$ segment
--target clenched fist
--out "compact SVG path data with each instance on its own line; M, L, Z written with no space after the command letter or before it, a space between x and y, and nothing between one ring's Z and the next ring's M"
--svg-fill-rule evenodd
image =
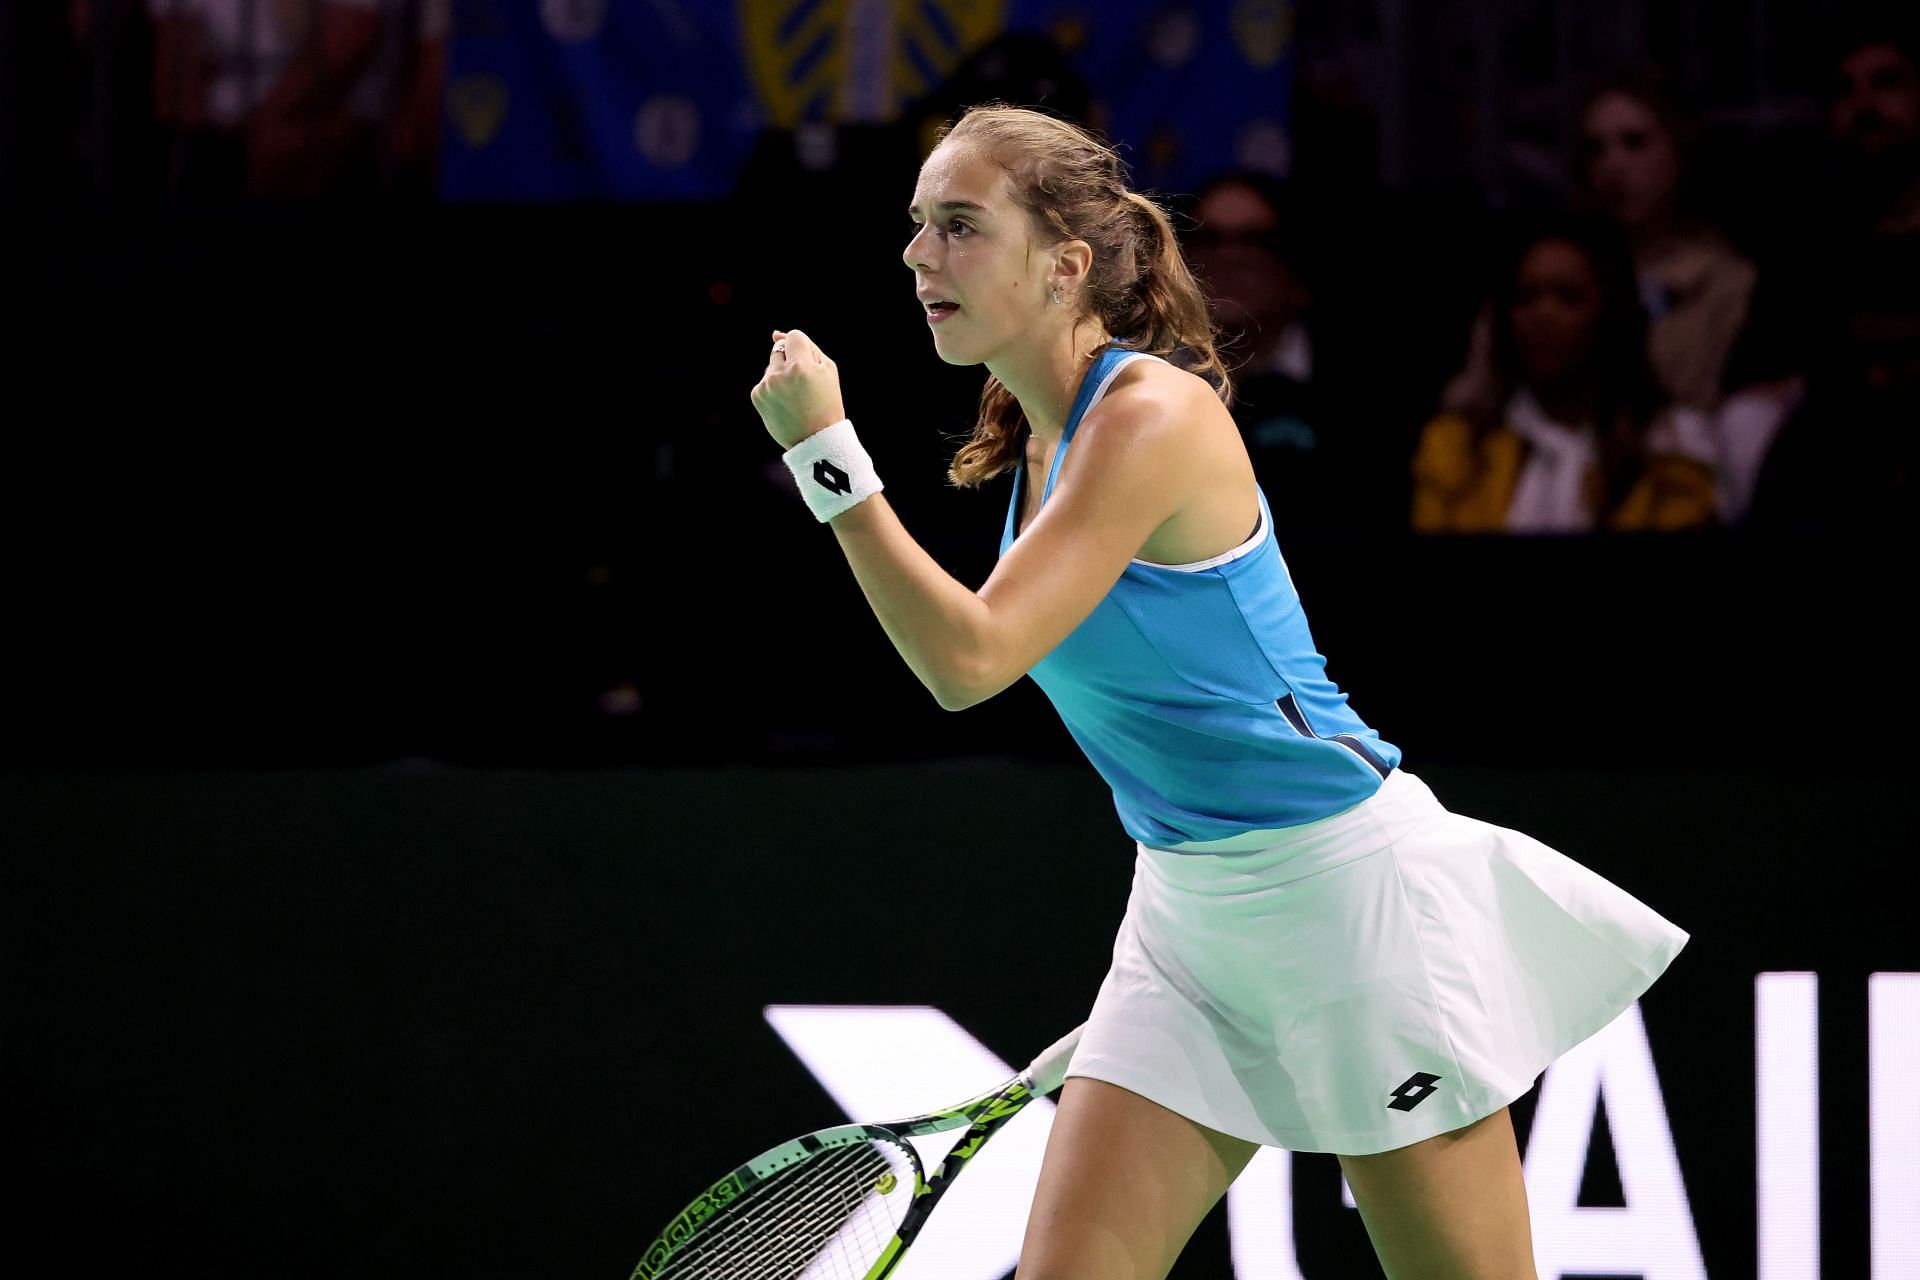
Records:
M845 416L836 365L801 330L774 331L775 344L765 373L749 395L751 400L771 436L786 450Z

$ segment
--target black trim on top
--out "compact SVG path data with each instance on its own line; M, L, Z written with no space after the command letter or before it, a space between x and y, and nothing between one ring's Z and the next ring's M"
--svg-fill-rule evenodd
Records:
M1383 780L1391 771L1391 767L1361 739L1352 734L1340 734L1334 736L1331 740L1349 748L1364 759Z
M1303 736L1317 740L1334 742L1350 750L1384 780L1391 771L1391 767L1361 739L1351 734L1339 734L1330 739L1321 738L1310 726L1293 695L1289 692L1276 700L1276 707L1293 728Z
M1307 723L1295 700L1291 692L1276 700L1277 707L1293 728L1304 737L1313 738L1317 737Z

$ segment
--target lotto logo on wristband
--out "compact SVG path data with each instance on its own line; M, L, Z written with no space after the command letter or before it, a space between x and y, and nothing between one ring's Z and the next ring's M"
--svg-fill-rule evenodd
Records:
M816 483L832 492L843 495L851 491L851 482L848 474L827 460L821 459L814 464L813 477Z
M859 442L850 420L845 418L811 435L782 455L807 506L818 520L827 521L885 488L873 470L871 459Z

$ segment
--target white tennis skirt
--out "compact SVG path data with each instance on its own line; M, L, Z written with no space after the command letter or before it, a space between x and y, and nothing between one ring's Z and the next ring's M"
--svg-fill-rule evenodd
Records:
M1472 1123L1520 1097L1551 1062L1610 1023L1661 975L1690 935L1602 877L1527 835L1447 811L1420 779L1396 769L1369 800L1320 821L1175 851L1139 845L1131 895L1105 978L1068 1074L1110 1081L1210 1128L1267 1146L1357 1155L1393 1149Z

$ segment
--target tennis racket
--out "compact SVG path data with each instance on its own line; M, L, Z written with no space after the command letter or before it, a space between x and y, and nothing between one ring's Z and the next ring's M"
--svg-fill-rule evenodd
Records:
M815 1131L769 1150L721 1178L676 1217L646 1251L630 1280L881 1280L894 1270L953 1180L992 1135L1035 1098L1050 1093L1062 1084L1084 1025L1067 1034L1001 1087L953 1107L880 1125L849 1124ZM908 1139L964 1127L968 1129L930 1177Z

